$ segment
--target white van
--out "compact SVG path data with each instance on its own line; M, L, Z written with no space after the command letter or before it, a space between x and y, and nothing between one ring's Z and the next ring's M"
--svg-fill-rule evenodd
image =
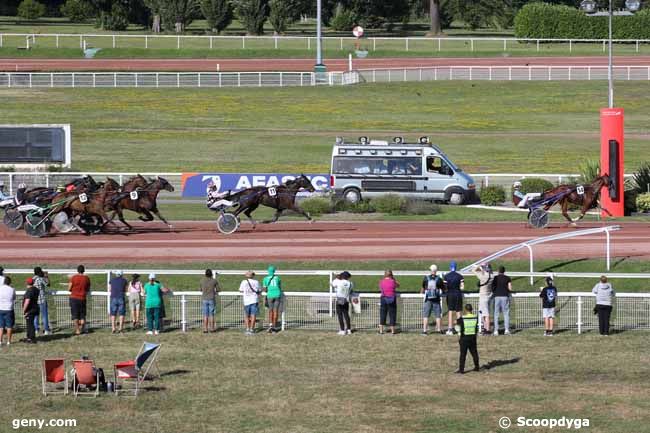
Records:
M392 142L375 140L370 140L366 137L360 137L358 143L347 143L338 136L332 152L330 176L330 186L335 195L341 197L351 203L356 203L363 199L375 197L389 193L393 193L416 199L442 201L458 205L475 199L475 181L454 164L440 148L430 143L428 137L421 137L417 143L408 143L401 137L395 137Z

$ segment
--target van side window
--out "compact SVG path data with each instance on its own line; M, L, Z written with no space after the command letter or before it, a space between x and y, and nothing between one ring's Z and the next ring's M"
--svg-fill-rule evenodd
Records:
M453 170L449 166L443 159L439 157L429 156L427 159L427 171L430 173L436 173L444 175L449 175L453 174Z

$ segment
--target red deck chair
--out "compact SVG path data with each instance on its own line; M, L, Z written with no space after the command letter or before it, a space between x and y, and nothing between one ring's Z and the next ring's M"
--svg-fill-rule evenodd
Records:
M144 342L135 359L114 364L114 391L117 395L121 387L123 392L132 392L134 396L137 396L142 383L146 378L152 368L156 370L157 377L160 377L158 370L156 361L161 344L155 343L150 343ZM128 380L134 382L134 387L125 388L124 386Z
M48 393L53 394L62 394L66 395L68 392L68 378L65 363L65 359L44 359L42 362L42 392L45 397ZM60 389L59 384L64 384L63 390Z
M73 379L73 390L75 397L81 394L87 394L96 397L99 393L99 373L95 366L94 361L90 360L75 360L73 363L73 368L75 372ZM87 391L80 391L80 385L84 385ZM95 387L94 391L90 388L91 386Z

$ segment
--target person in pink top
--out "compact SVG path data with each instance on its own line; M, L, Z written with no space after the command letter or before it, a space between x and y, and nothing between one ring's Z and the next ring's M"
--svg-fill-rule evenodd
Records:
M382 279L379 283L380 295L380 318L379 333L382 334L386 325L386 319L388 315L391 334L395 334L395 328L397 311L396 290L400 286L398 281L394 278L392 270L386 270Z

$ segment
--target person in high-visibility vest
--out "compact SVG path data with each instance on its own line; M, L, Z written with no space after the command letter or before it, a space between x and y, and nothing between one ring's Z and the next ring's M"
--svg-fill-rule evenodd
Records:
M478 321L479 321L478 317L473 312L472 304L466 304L464 308L464 313L462 317L458 319L455 328L460 337L459 338L460 351L459 368L455 373L461 374L465 374L465 363L468 349L472 356L474 364L474 371L479 371L479 357L477 347Z

